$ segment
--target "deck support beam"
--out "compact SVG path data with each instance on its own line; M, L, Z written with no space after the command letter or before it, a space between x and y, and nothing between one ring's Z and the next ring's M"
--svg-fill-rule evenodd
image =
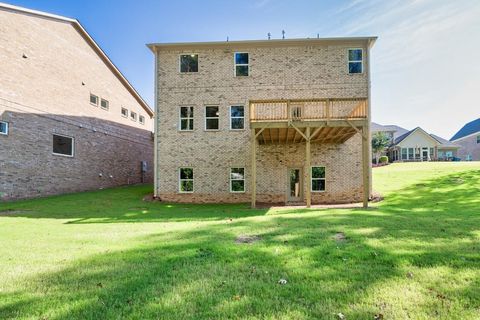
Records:
M254 129L251 135L251 208L255 208L256 206L256 147L257 141L255 132Z
M368 204L370 193L370 160L369 149L368 130L368 126L363 126L362 129L362 165L363 187L363 207L368 209Z
M310 127L307 127L305 137L306 135L306 148L305 169L307 182L306 199L306 207L309 208L311 207L311 140L311 136Z

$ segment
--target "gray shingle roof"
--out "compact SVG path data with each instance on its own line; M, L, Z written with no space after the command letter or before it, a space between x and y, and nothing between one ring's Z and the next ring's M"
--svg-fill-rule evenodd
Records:
M480 118L479 118L464 125L450 140L451 141L457 140L464 137L475 133L480 132Z
M408 132L408 130L399 126L395 125L381 125L377 123L373 122L371 124L371 131L374 132L393 132L393 138L395 139L404 134Z

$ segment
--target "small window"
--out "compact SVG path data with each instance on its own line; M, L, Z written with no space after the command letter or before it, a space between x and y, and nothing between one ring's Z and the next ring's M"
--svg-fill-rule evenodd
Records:
M243 168L231 168L230 175L230 192L245 192L245 173L244 175L245 169Z
M122 107L121 110L121 115L124 117L128 117L128 109Z
M185 73L198 72L198 54L190 54L186 55L180 55L180 72Z
M408 158L409 160L413 160L414 158L414 148L408 148Z
M108 110L109 108L109 101L104 99L101 99L101 103L100 104L102 109Z
M401 148L401 156L402 160L407 160L408 158L408 149L406 148Z
M248 76L249 74L249 54L247 53L236 53L234 54L235 70L235 76Z
M139 123L141 124L145 124L145 117L142 115L140 115L139 118Z
M217 106L206 106L205 109L205 130L218 130L219 128L219 107Z
M194 188L194 183L193 168L180 168L179 171L179 191L182 193L189 193L193 192Z
M131 111L130 114L130 116L131 120L136 121L137 119L137 114L135 112Z
M73 157L74 153L74 139L71 137L53 134L53 154L57 155L61 155Z
M350 74L362 73L363 71L363 49L349 49L348 52L348 69Z
M231 106L230 111L230 129L233 130L240 130L244 129L244 106Z
M180 130L183 131L193 131L194 120L193 115L194 115L192 106L187 106L189 107L180 107Z
M478 144L480 144L480 136L479 134L476 138L477 145Z
M2 121L0 121L0 134L3 135L8 135L8 132L9 126L8 122Z
M311 170L312 175L311 177L312 181L311 186L311 191L314 192L321 192L325 191L326 183L325 167L312 167L312 172Z
M94 95L95 94L90 94L90 103L93 105L98 106L98 96Z

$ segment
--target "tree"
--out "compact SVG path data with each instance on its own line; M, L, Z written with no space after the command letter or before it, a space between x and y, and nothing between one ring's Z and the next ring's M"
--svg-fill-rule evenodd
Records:
M381 153L389 146L390 142L390 137L384 132L376 132L372 137L372 151L374 152L375 158L375 163L378 163L378 155Z

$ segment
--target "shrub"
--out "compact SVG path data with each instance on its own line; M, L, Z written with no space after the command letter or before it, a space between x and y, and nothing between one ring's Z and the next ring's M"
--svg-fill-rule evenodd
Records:
M384 164L385 164L389 162L388 156L381 156L379 159L379 163Z

